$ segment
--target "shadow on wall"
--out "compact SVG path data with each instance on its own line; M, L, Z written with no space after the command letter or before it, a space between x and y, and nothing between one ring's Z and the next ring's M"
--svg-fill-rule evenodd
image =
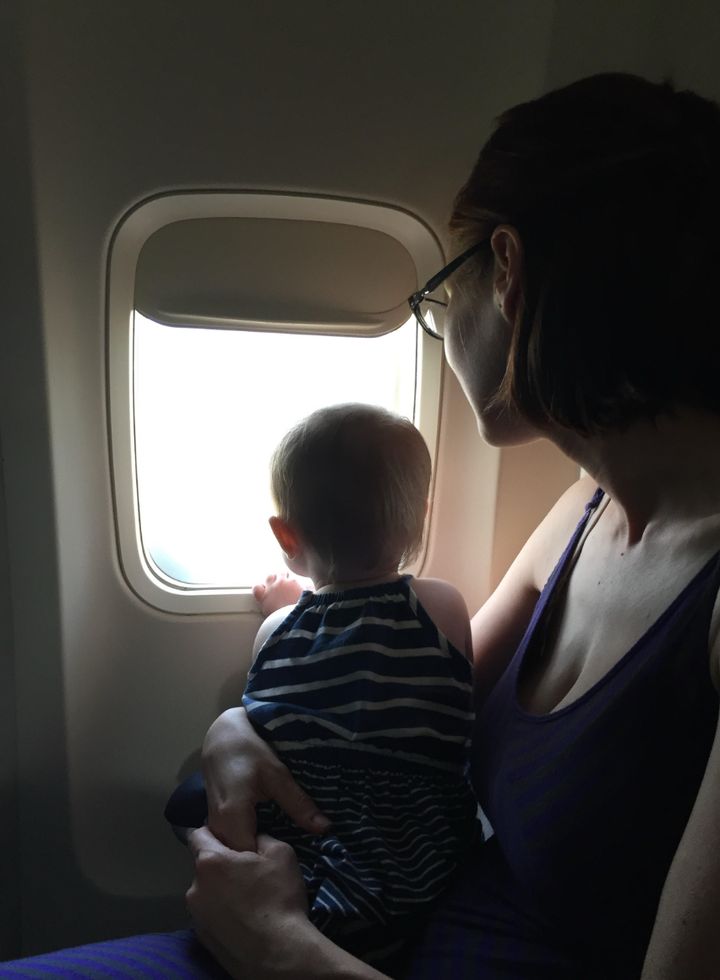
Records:
M498 479L497 504L491 566L491 588L495 588L528 538L565 490L579 478L580 472L578 464L567 457L551 443L543 439L526 445L506 448L501 451Z

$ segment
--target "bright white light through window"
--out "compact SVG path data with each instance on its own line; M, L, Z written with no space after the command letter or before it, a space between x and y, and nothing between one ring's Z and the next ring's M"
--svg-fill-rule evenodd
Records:
M242 588L261 580L269 572L283 568L280 552L266 522L274 511L269 489L269 458L278 441L295 422L323 405L353 401L380 405L412 419L414 408L418 333L413 319L390 334L374 338L167 327L134 313L134 400L136 465L141 536L144 554L168 578L187 585Z

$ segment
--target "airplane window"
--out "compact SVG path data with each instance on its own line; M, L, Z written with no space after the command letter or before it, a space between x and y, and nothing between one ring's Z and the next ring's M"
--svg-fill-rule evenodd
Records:
M256 613L250 586L283 563L266 521L274 510L269 492L269 455L291 424L323 405L354 400L383 405L412 419L424 436L434 459L441 410L443 346L409 321L406 297L445 262L439 242L425 224L406 211L387 205L328 197L220 191L158 195L129 210L115 229L109 253L107 307L109 443L118 552L117 570L136 597L159 610L177 614Z
M269 489L269 455L291 424L323 405L352 400L381 405L413 419L415 415L418 339L414 319L379 338L161 326L136 312L134 316L134 356L133 384L136 472L141 545L148 565L165 580L185 587L246 588L283 564L266 520L274 511Z

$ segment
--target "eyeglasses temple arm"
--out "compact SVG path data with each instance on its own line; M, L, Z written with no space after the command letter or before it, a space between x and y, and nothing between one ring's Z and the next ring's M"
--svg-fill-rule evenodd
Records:
M486 238L464 251L438 273L429 280L426 285L421 291L423 298L432 292L462 264L488 242Z

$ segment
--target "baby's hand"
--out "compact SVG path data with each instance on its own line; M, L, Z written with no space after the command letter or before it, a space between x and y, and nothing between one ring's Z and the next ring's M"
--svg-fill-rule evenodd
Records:
M265 583L254 586L252 593L259 605L262 614L266 617L282 607L296 604L303 590L299 582L288 573L281 573L280 575L272 574L267 576Z

